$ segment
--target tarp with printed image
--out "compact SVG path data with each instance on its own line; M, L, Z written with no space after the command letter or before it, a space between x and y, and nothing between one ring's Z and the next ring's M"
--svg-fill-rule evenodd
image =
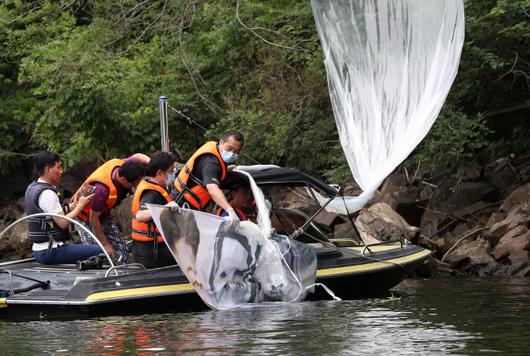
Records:
M155 222L177 262L188 279L204 302L213 309L228 309L248 303L258 303L264 301L282 301L291 302L304 300L315 281L317 259L314 249L306 244L291 240L284 236L272 234L270 238L265 236L259 226L249 221L242 221L237 230L231 230L229 222L223 218L208 213L180 208L176 210L156 205L149 205Z

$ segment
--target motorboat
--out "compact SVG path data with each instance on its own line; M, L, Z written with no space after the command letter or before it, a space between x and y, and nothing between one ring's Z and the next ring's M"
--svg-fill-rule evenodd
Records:
M116 266L109 259L102 255L70 265L42 265L31 259L0 263L0 318L32 319L47 318L72 318L100 315L133 314L151 312L204 309L206 307L180 269L178 265L149 269L138 263ZM227 189L252 177L271 205L271 219L276 232L310 245L317 251L317 263L316 280L326 286L339 298L352 298L384 295L427 259L431 252L405 240L366 244L357 240L354 235L336 236L318 222L318 216L324 212L327 204L341 193L338 187L328 184L297 169L272 166L249 166L242 168L248 175L238 169L230 172L222 187ZM315 292L307 297L314 300L329 298L328 292L317 286ZM8 227L23 222L24 217ZM6 235L4 230L0 236Z

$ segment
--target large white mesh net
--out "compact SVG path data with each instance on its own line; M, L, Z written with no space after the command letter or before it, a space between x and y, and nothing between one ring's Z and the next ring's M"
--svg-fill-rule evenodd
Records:
M383 181L413 150L426 135L440 111L457 72L459 60L464 38L464 15L463 0L312 0L312 7L323 49L329 89L336 123L342 146L354 178L364 192L360 196L345 198L349 213L359 210L366 204ZM346 211L342 199L329 205L328 209L345 215Z

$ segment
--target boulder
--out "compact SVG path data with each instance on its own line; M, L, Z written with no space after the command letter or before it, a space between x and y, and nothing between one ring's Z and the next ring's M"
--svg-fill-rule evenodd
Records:
M298 187L288 190L282 187L273 187L266 193L272 200L273 204L275 208L280 208L295 209L303 212L309 214L314 211L315 203L313 202L313 198L308 195L307 191L303 188ZM308 199L304 199L305 196Z
M494 245L496 245L500 239L510 231L520 225L525 226L530 220L530 215L527 207L515 206L508 213L504 219L492 225L486 234L486 238Z
M510 164L509 159L505 158L498 160L495 164L485 167L484 177L486 181L490 184L495 187L498 192L504 195L513 185L517 181L518 177L517 173Z
M378 203L367 208L363 209L355 221L355 225L362 239L366 243L373 243L377 241L398 241L402 239L406 239L410 240L418 233L419 229L410 225L386 203Z
M496 198L495 188L491 185L483 181L474 182L464 181L457 183L451 180L447 180L442 183L434 193L421 220L421 228L427 235L431 235L436 232L448 217L460 217L455 214L456 210L465 207L470 206L481 201L486 202L492 202Z
M454 215L463 218L473 216L476 221L478 216L483 215L487 218L496 210L496 205L486 201L479 201L469 205L458 207L453 211ZM486 223L487 221L485 218L484 222Z
M7 239L1 239L0 242L0 259L2 259L4 255L10 251L11 251L11 248Z
M12 228L8 233L8 242L12 250L14 250L19 254L27 252L28 250L31 251L31 242L28 236L28 231L27 224L23 223L19 223Z
M131 212L132 204L132 194L125 199L116 207L111 212L116 222L120 228L126 240L130 238L132 227L132 210Z
M24 257L27 256L31 257L31 251L22 254L22 253L15 251L10 251L4 255L2 259L4 262L11 261L19 260L28 257Z
M446 257L445 261L452 267L468 273L482 275L491 274L491 271L495 269L498 265L494 258L490 255L489 251L491 246L488 241L481 239L477 239L471 241L465 242L449 254Z
M499 210L502 212L507 212L511 210L515 206L528 205L530 198L530 183L521 186L515 189L503 202Z
M84 157L77 163L65 172L62 178L61 182L60 187L64 190L65 196L73 195L82 184L89 175L97 168L100 162L96 158L92 157Z
M418 186L410 185L407 181L406 177L402 174L394 173L387 178L372 200L370 204L383 203L388 204L392 209L396 209L397 205L416 202L419 198L419 194L422 188Z
M323 210L315 217L313 221L314 221L320 225L326 227L329 231L333 231L336 224L344 223L345 219L341 216L337 214Z
M486 223L486 227L490 229L495 224L505 219L507 214L502 212L496 211L491 214Z
M521 225L507 232L499 241L497 245L493 250L493 255L496 260L506 260L511 264L525 262L529 261L528 251L530 247L530 232L527 227Z
M11 203L4 208L0 209L0 223L2 223L6 226L14 221L22 215L24 214L24 209L20 207L18 203Z
M360 238L359 234L352 224L348 221L341 224L338 224L334 226L334 233L333 235L335 239L352 239L357 242L361 242L361 238Z

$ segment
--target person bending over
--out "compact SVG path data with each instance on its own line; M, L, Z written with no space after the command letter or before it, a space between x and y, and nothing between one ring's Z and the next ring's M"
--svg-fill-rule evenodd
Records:
M132 204L132 211L133 217L132 224L133 254L135 262L141 263L147 268L161 267L176 264L175 260L165 243L164 240L152 219L151 213L146 204L156 204L163 205L172 202L170 195L166 188L168 181L168 177L173 173L175 160L169 152L154 152L150 159L148 176L137 185Z
M150 158L143 153L137 153L125 159L111 159L96 169L85 181L74 197L78 196L83 186L90 185L95 186L95 194L90 204L81 211L78 218L81 224L92 231L114 261L118 264L124 264L128 262L129 253L122 233L110 213L130 192L132 188L136 187L145 174L145 170L143 166L149 164ZM92 237L82 229L76 227L84 243L96 244Z
M172 195L176 203L180 206L203 211L206 209L208 203L212 200L220 207L227 211L232 227L237 228L239 224L239 218L219 187L222 181L226 178L228 165L234 162L237 158L244 145L244 139L242 134L237 131L228 131L219 142L212 141L207 143L202 146L193 154L179 173L174 183L174 188Z

